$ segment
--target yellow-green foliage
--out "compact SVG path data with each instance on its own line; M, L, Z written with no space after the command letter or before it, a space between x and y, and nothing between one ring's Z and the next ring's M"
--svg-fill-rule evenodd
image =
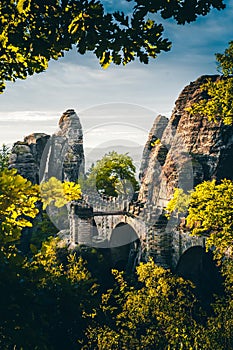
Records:
M233 181L225 179L218 185L215 180L211 181L206 181L197 186L191 194L190 202L188 211L187 222L188 227L192 230L193 234L205 234L209 235L207 242L207 247L209 248L213 246L216 248L215 253L217 257L222 257L226 254L233 257L233 229L232 225L233 211Z
M10 170L4 169L0 174L0 240L4 243L16 241L20 238L22 228L27 227L31 227L32 225L31 219L35 218L39 211L35 204L39 201L42 201L44 210L52 202L56 207L60 207L66 204L70 201L78 199L81 197L81 190L79 185L72 182L67 182L63 183L55 178L51 178L49 181L42 184L40 186L31 184L31 182L19 175L15 169Z
M153 147L154 147L162 142L161 141L159 138L154 141L151 141L150 146Z
M192 115L197 113L203 116L205 116L210 120L217 122L222 119L224 124L229 125L233 125L233 76L232 78L233 70L233 41L231 41L223 54L219 53L215 54L218 64L218 70L224 75L221 79L214 82L210 80L205 84L201 87L202 91L206 91L209 98L201 100L197 103L194 103L191 107L187 109Z
M220 184L216 184L216 180L206 181L196 186L194 190L186 194L180 189L175 189L173 197L167 205L168 217L173 213L183 213L187 212L186 225L194 235L207 235L207 248L215 247L214 255L218 258L225 256L233 256L233 230L232 226L233 210L233 181L225 179Z
M64 246L58 237L54 238L50 237L48 240L43 243L41 249L34 257L32 261L25 265L35 271L42 270L47 274L41 274L40 284L45 285L51 280L56 280L63 277L67 278L71 283L78 283L78 282L90 279L90 274L86 268L83 260L81 257L77 258L75 254L68 254ZM63 249L64 251L63 253L67 260L66 266L59 261L58 256L58 251Z
M210 349L210 344L204 333L202 325L198 324L193 317L197 303L193 291L192 285L181 278L173 276L169 271L157 266L152 260L145 264L141 263L137 268L138 282L140 282L140 287L136 288L129 285L124 279L122 273L114 272L118 287L117 290L110 290L103 295L101 308L105 316L106 324L101 324L97 322L95 327L89 327L87 331L88 343L83 349L142 349L155 349L159 350L170 349Z
M134 165L131 157L127 154L120 154L114 151L104 155L102 159L98 160L95 165L92 166L86 179L83 183L84 188L88 190L98 190L102 194L116 197L120 194L129 194L138 189L138 183L135 177L136 169Z
M63 206L69 202L73 200L77 200L81 198L81 190L80 185L73 182L66 182L62 183L61 181L54 177L51 177L48 181L41 183L40 188L40 193L43 204L43 209L47 209L45 208L52 203L53 204L57 207L59 208Z
M173 17L178 24L195 21L198 15L206 15L212 7L219 9L224 9L223 0L214 0L207 3L203 2L186 10L186 3L179 1L146 2L136 1L130 17L124 11L126 7L122 4L122 11L106 11L104 0L83 1L79 0L60 1L56 0L45 1L37 0L0 0L0 41L1 45L0 60L0 93L4 90L6 81L14 81L18 79L26 79L28 75L41 72L47 69L49 60L61 57L75 45L79 54L84 54L88 51L92 51L99 60L101 65L104 69L112 62L118 65L125 65L137 58L146 65L150 58L155 58L163 51L170 51L171 43L163 35L163 25L150 18L150 14L158 13L165 19Z
M144 17L146 13L141 14L140 21L135 21L130 24L127 16L123 13L105 14L104 7L100 1L62 1L54 0L41 2L37 0L3 0L0 4L0 41L1 45L0 62L0 93L4 90L6 81L14 81L18 79L26 79L28 75L42 72L47 69L49 60L54 59L56 60L64 55L64 51L68 51L76 44L79 54L84 54L88 51L93 51L99 60L102 67L106 68L112 61L116 64L125 64L139 57L141 62L148 63L148 57L154 57L162 51L167 51L171 48L168 40L162 38L163 27L153 21L147 22Z
M175 213L179 214L187 212L188 207L189 205L190 197L190 193L186 194L181 188L175 188L174 191L172 199L171 199L167 205L166 209L168 213L168 214L165 215L168 217L170 217L171 213Z
M20 238L20 234L23 227L31 227L32 225L29 219L35 218L39 210L36 207L36 203L39 199L38 192L38 186L30 184L31 182L18 175L16 170L8 170L6 169L0 173L0 238L2 243L5 243L18 240Z
M206 91L210 99L202 99L199 103L194 103L191 107L187 109L191 114L199 114L206 117L210 120L217 122L221 119L223 120L224 124L229 125L233 125L233 78L229 77L213 82L210 80L205 84L201 87L202 91Z

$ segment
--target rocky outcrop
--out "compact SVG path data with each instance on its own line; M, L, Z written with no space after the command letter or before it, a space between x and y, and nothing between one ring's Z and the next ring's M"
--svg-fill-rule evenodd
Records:
M160 142L155 143L149 155L147 170L144 169L144 174L138 200L155 204L162 207L166 204L171 197L175 186L188 190L204 180L228 178L233 180L233 127L224 125L221 120L217 123L211 122L206 118L199 115L192 115L186 110L193 103L208 97L205 92L201 91L200 87L208 79L217 80L220 76L203 76L184 88L176 102L174 110L167 126L164 131Z
M25 137L23 142L16 142L13 146L9 163L9 168L16 168L20 174L34 183L39 183L41 180L49 178L53 176L61 180L70 181L76 181L80 173L84 171L83 135L80 121L75 111L71 109L65 112L60 119L59 124L59 131L51 136L41 133L35 133Z
M151 158L151 153L153 149L155 144L160 142L161 139L164 131L167 125L169 120L165 116L159 115L158 115L155 120L149 134L148 139L145 146L143 151L140 170L139 175L139 179L142 181L144 177L149 164L150 156Z
M49 178L54 176L63 181L76 181L81 173L84 173L84 162L83 139L82 127L79 118L73 109L69 109L63 114L59 121L59 127L60 129L57 133L53 134L46 146L41 163L41 168L40 179Z
M29 180L35 184L39 182L39 177L40 161L46 144L50 136L43 133L34 133L26 137L25 137L23 142L18 141L13 145L9 161L9 168L16 168L21 175Z

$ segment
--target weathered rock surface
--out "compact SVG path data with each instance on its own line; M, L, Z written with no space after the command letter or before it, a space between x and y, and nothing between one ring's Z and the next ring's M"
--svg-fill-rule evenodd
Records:
M149 134L148 139L144 148L142 156L141 165L139 175L139 179L141 180L144 178L146 170L147 170L152 150L153 150L153 144L160 141L161 139L164 131L167 125L169 120L165 116L159 115L158 115L155 120Z
M220 78L217 76L202 76L184 88L177 100L170 120L162 135L160 143L155 144L150 153L146 163L147 167L142 178L142 183L138 199L144 202L154 203L162 207L166 204L171 197L175 186L187 190L191 189L199 183L205 180L228 178L233 180L233 127L224 125L221 120L217 123L211 122L206 118L199 115L191 115L186 109L193 103L207 97L206 93L201 91L200 87L208 78L214 81Z
M40 178L49 178L54 176L63 181L76 181L81 173L84 173L84 161L83 136L82 127L79 118L73 109L69 109L63 114L59 121L59 126L60 130L51 137L46 147L42 160L43 165L41 168Z
M13 145L9 161L9 168L16 168L21 175L29 180L34 184L39 182L39 177L40 161L46 144L50 136L43 133L34 133L26 137L25 137L23 142L18 141Z
M84 171L84 161L83 140L83 136L81 124L79 118L74 110L67 110L60 119L59 124L60 130L51 136L41 133L35 133L25 137L23 142L18 141L13 146L9 162L9 168L16 168L20 174L34 183L38 183L43 179L54 176L61 180L72 181L76 181L80 173Z

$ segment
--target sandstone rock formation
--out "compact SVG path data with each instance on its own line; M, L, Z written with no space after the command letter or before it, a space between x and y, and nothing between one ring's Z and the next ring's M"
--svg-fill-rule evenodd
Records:
M25 137L23 142L19 141L14 144L12 148L10 157L9 162L9 168L16 168L21 175L29 180L35 184L39 182L39 177L40 161L46 144L50 136L43 133L34 133L26 137Z
M38 183L43 179L55 176L60 180L73 181L77 180L80 173L84 171L84 161L83 140L83 136L81 124L79 118L74 110L67 110L60 119L59 124L60 130L51 136L41 133L34 133L24 138L23 142L18 141L13 146L9 162L9 168L16 168L20 174L34 183Z
M53 134L46 146L41 162L41 166L40 179L49 178L54 176L63 181L76 181L81 173L84 173L84 162L83 139L82 127L79 118L73 109L71 109L64 112L59 121L59 127L60 129L57 133Z
M172 195L174 187L180 187L186 190L192 189L196 185L204 180L228 178L233 180L233 127L225 125L220 121L216 124L199 115L191 115L186 109L193 103L198 101L203 98L208 98L206 92L202 92L200 88L203 83L208 79L217 80L220 76L203 76L186 86L176 101L174 110L167 126L165 129L161 138L161 142L157 142L151 150L147 162L142 163L142 183L139 195L139 200L149 203L153 203L161 207L165 206ZM148 169L145 169L145 163Z
M163 133L168 123L168 118L165 117L161 115L158 115L155 120L149 134L148 139L144 148L142 156L141 165L139 175L139 179L143 179L145 175L145 171L147 170L149 163L151 152L153 148L153 145L160 140L161 140Z

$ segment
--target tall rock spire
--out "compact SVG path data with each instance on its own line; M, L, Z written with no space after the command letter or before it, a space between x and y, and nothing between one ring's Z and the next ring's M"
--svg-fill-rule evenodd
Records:
M34 183L37 183L42 180L54 176L63 181L76 181L80 174L84 172L84 163L83 136L82 127L78 116L73 109L70 109L64 112L59 121L59 131L50 136L45 134L35 133L25 137L23 142L18 141L13 146L10 158L10 168L16 168L20 174Z
M45 179L54 176L63 181L76 181L80 174L84 172L84 162L83 139L82 127L78 116L73 109L70 109L64 112L59 121L59 131L53 134L48 143L44 152L41 163L41 168L40 179Z

